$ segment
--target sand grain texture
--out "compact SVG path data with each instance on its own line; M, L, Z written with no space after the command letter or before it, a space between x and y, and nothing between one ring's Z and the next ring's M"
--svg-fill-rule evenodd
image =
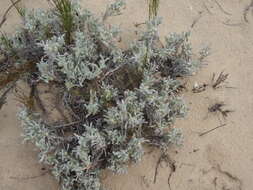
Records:
M176 126L182 129L185 137L184 146L170 151L171 158L175 160L176 170L171 176L168 185L168 178L171 172L170 167L163 162L159 168L156 183L153 183L156 164L159 156L158 152L147 153L140 164L130 166L128 174L119 176L105 175L104 184L108 189L117 190L146 190L151 189L170 190L253 190L253 130L252 126L253 120L253 74L253 18L252 14L253 8L249 7L251 0L161 0L161 5L159 15L163 17L163 23L160 29L161 38L169 32L177 32L186 31L193 27L191 40L196 53L203 45L209 45L211 49L211 54L206 61L206 65L193 77L187 78L189 91L185 93L184 97L190 109L187 118L177 121ZM0 190L41 190L48 189L57 190L57 183L50 174L43 175L42 166L37 163L37 154L32 145L22 144L21 131L19 124L16 118L17 104L10 95L7 103L0 112ZM146 0L127 0L128 5L124 15L107 20L120 25L123 29L122 47L126 47L135 36L135 30L134 23L142 23L147 17ZM215 90L209 88L204 92L197 94L190 92L194 82L203 83L209 83L213 73L218 73L224 70L229 74L228 85L236 88L222 88ZM217 101L224 101L233 111L226 120L220 119L214 114L207 114L208 107ZM19 23L19 17L13 9L8 16L7 20L2 29L9 32L15 31L16 24ZM83 4L99 14L105 9L106 0L86 0ZM29 7L48 7L41 1L23 0L24 4ZM9 5L9 0L0 0L0 17ZM206 131L219 126L221 122L227 125L199 138L199 133ZM33 176L41 177L29 178Z

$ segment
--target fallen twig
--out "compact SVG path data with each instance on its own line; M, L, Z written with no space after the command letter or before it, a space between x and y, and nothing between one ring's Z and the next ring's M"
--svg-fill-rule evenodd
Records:
M249 23L247 16L250 9L251 8L253 7L253 0L251 0L251 3L247 6L245 8L243 12L243 15L245 22Z
M17 0L17 1L11 4L5 12L3 16L2 15L2 19L0 23L0 28L1 28L3 24L4 24L7 19L7 15L12 8L16 6L15 5L21 1L22 0Z
M225 104L224 102L219 102L217 103L216 103L208 108L208 111L211 112L220 112L222 115L224 119L228 116L229 113L233 112L233 110L224 109L222 108L226 105Z
M21 180L28 180L33 179L44 176L45 175L51 171L48 171L50 170L46 171L39 175L34 176L20 177L11 176L10 179Z
M62 129L62 128L74 126L74 125L79 124L82 122L80 121L76 121L74 122L73 122L61 125L55 126L52 128L57 129Z
M208 86L208 84L204 83L200 85L196 83L195 83L192 90L193 93L200 93L204 91L205 91Z
M222 124L224 125L221 125L212 129L207 131L200 134L199 135L200 137L205 135L219 128L226 126L226 124Z
M209 9L205 3L204 1L203 4L203 5L207 12L211 15L213 15L213 14Z
M229 20L221 22L225 25L233 27L236 26L240 27L241 25L242 27L242 23L229 23Z
M156 165L154 178L153 182L155 185L157 177L158 173L158 169L162 160L164 156L164 153L162 153L158 160Z
M12 89L15 87L15 83L11 84L13 85L9 85L11 86L7 88L0 97L0 111L2 107L6 102L7 95L11 90Z
M120 65L114 69L111 70L105 73L99 80L99 82L104 80L106 77L110 76L114 73L121 69L122 67L126 65L127 64L123 64L121 65Z
M217 0L213 0L224 14L228 15L232 15L232 14L226 11Z
M192 25L191 23L191 28L195 28L194 27L200 19L202 16L203 11L200 11L197 17L194 19Z
M219 102L217 103L216 103L208 108L208 111L211 112L216 112L221 110L224 105L225 107L225 103L223 102Z
M138 26L142 25L146 24L146 22L143 22L141 23L134 23L135 28L136 27L140 27Z
M39 93L37 87L35 83L31 84L30 85L31 90L30 94L30 97L28 97L32 100L33 99L35 104L36 102L37 104L37 105L39 108L43 113L44 114L46 114L46 110L43 104L41 99L40 98Z
M169 164L171 171L169 175L168 180L169 189L171 190L170 180L171 180L172 175L176 170L176 168L175 161L171 160L169 156L167 154L166 160Z
M164 161L169 164L169 166L171 170L170 175L169 173L168 181L169 189L171 189L170 182L170 178L171 180L172 175L176 170L175 161L170 158L169 155L163 152L159 158L157 162L155 172L153 184L154 183L155 185L158 173L158 169L162 161Z
M217 164L217 166L215 168L217 171L226 176L232 180L236 182L237 182L239 187L238 186L238 190L242 190L243 183L242 183L241 179L240 179L236 176L227 171L223 170L219 164Z
M225 82L227 79L229 75L230 74L224 74L224 71L222 71L219 75L217 79L215 81L215 73L213 74L212 81L212 87L215 89L219 88L221 84Z

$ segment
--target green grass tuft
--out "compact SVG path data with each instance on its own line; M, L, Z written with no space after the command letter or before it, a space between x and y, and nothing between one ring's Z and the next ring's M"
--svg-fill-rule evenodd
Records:
M149 18L150 20L155 17L157 16L159 7L160 0L148 0L149 2Z
M61 20L63 29L65 32L65 42L68 44L70 44L72 40L72 34L71 36L74 26L74 20L72 4L70 1L71 0L52 0L53 3L55 7L59 14L59 16Z

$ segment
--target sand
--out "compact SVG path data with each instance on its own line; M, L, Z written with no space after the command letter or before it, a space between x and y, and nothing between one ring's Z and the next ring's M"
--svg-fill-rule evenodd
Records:
M253 74L253 18L252 14L253 8L249 8L248 13L244 19L244 10L250 4L250 0L217 0L217 4L215 0L161 0L161 5L159 15L163 17L163 23L160 29L161 38L170 32L180 32L189 30L193 24L191 39L195 52L205 45L211 46L211 54L206 61L205 64L195 76L186 79L188 90L184 95L185 100L190 110L187 118L178 120L175 126L182 129L184 134L184 144L181 148L172 147L169 153L171 160L175 161L175 172L163 161L158 168L156 183L154 183L154 177L156 165L159 158L159 151L146 153L141 163L129 167L128 175L115 176L109 173L104 175L104 186L112 190L146 190L150 189L173 190L253 190L253 130L252 126L253 116ZM37 154L32 145L22 144L20 125L16 118L18 104L11 95L0 113L0 190L54 190L58 189L57 183L50 174L44 172L43 166L37 163ZM147 16L145 0L127 0L127 8L122 16L107 21L119 25L124 29L122 47L126 47L135 36L135 28L132 24L143 22ZM236 88L222 88L215 90L209 87L206 91L198 94L191 93L191 89L194 83L210 83L213 73L219 73L224 70L229 76L227 86ZM217 114L208 114L208 107L218 101L224 101L228 109L235 110L225 120ZM100 15L104 9L107 0L86 0L82 3ZM2 29L9 32L14 31L16 26L19 22L19 18L14 9L8 16L8 20ZM46 7L47 5L41 1L23 0L27 7ZM0 0L0 16L4 13L9 4L9 0ZM216 127L222 124L227 125L200 137L200 133Z

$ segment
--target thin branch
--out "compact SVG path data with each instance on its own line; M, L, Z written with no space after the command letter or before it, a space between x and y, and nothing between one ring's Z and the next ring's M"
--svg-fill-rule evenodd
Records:
M143 23L134 23L134 26L137 27L141 26L142 25L146 24L146 22L141 22Z
M215 80L215 73L214 75L213 73L212 84L213 82L212 87L215 89L219 88L220 84L224 83L227 79L229 75L230 74L224 74L224 71L222 71L219 75L217 79L216 80L217 81L213 81Z
M199 12L198 16L194 19L192 25L191 23L191 28L195 28L194 27L200 19L202 17L202 13L204 12L200 11L202 12Z
M225 25L234 27L235 26L241 27L243 24L241 23L229 23L229 21L223 22L225 21L221 22Z
M200 137L205 135L219 128L226 126L226 124L222 124L224 125L221 125L212 129L207 131L200 134L199 135Z
M39 175L34 176L20 177L11 176L10 179L21 180L28 180L33 179L44 176L45 175L51 171L48 171L50 170L46 171Z
M247 6L245 8L243 12L243 15L245 22L249 23L247 16L250 9L251 8L253 7L253 0L251 0L251 3Z
M39 95L38 89L36 85L34 85L34 97L37 104L42 111L44 115L45 114L47 113L47 112L44 105L43 104L43 103Z
M8 89L3 92L3 93L0 97L0 110L2 107L6 102L7 95L15 86L15 81L12 85L11 84L9 88L6 88Z
M80 121L76 121L74 122L73 122L61 125L55 126L52 127L55 129L62 129L62 128L74 126L74 125L79 124L82 122Z
M213 14L209 9L205 3L204 1L203 4L204 7L210 15L214 15Z
M175 160L174 162L169 156L168 154L166 157L166 160L169 164L171 170L169 175L168 180L169 189L171 190L171 186L170 182L172 175L176 170Z
M17 6L17 4L14 5L14 6L17 11L21 17L24 17L25 15L25 9L24 9L21 7ZM12 3L13 4L16 2L14 0L10 0Z
M155 184L156 182L157 177L158 173L158 169L162 161L165 161L168 165L169 163L169 166L171 170L170 174L168 178L168 184L170 189L171 189L170 184L170 180L172 175L176 170L175 161L171 159L169 155L164 152L162 152L161 155L158 160L156 165L154 179L153 183Z
M162 160L164 156L164 153L162 153L158 160L156 164L155 173L153 182L155 185L157 177L158 173L158 169Z
M127 64L122 64L120 65L114 69L109 71L102 76L99 80L99 81L103 81L106 77L110 76L114 73L116 72L124 66Z
M16 6L16 4L20 2L22 0L18 0L15 2L11 4L13 5L10 5L8 9L7 9L2 17L2 19L0 23L0 28L1 28L3 24L4 24L7 19L7 15L12 8Z
M218 6L223 13L230 16L231 14L232 16L232 14L226 11L217 0L213 0Z

